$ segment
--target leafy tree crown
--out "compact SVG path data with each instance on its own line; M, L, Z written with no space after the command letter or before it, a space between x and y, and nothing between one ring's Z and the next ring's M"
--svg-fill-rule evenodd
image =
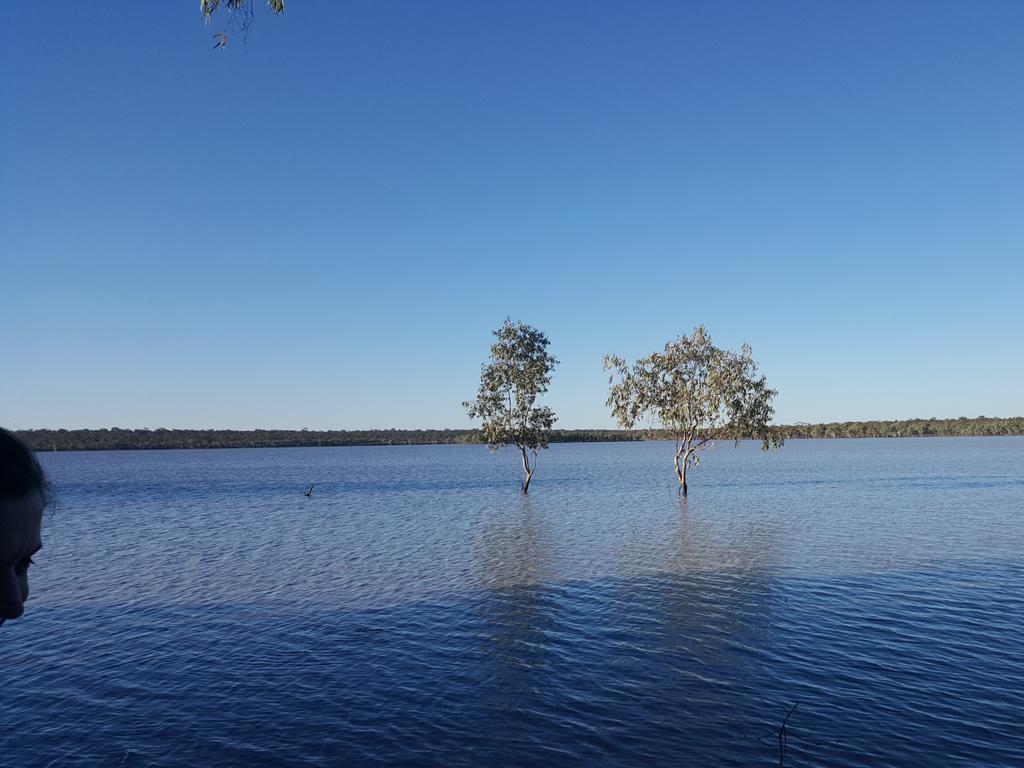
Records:
M704 326L698 326L690 336L682 335L666 344L663 351L638 360L631 367L621 356L605 356L604 367L612 371L607 403L619 424L630 429L645 420L653 421L677 439L695 443L695 447L721 439L762 439L764 449L780 444L781 440L770 426L774 411L772 404L776 391L767 387L765 377L759 374L749 346L745 344L738 353L716 347Z
M482 419L482 432L492 451L504 445L513 445L535 453L548 446L552 427L557 418L549 407L537 405L538 398L548 391L552 371L559 361L547 352L549 341L542 332L528 325L506 319L502 327L494 332L496 339L490 350L490 360L482 365L480 384L476 400L463 402L470 417Z

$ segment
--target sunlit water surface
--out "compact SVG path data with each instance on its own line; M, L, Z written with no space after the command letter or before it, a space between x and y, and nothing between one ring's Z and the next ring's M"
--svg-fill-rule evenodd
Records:
M670 444L559 444L543 454L529 499L518 494L516 456L469 446L45 454L60 502L46 521L45 547L32 571L33 595L24 618L0 627L0 765L13 766L371 765L778 766L778 730L789 708L787 766L1024 766L1024 439L792 441L780 452L764 455L753 445L719 446L693 476L689 501L679 501L671 471Z

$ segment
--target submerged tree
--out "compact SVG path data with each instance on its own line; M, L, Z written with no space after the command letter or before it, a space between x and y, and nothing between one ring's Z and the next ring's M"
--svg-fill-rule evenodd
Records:
M558 361L546 351L550 343L543 333L533 327L507 319L502 327L493 333L498 338L491 348L490 361L482 366L480 385L476 400L463 402L470 417L482 419L482 432L492 452L506 445L512 445L520 450L524 475L521 492L527 493L536 467L536 462L540 449L548 447L552 427L557 418L550 408L537 405L537 398L547 392L552 372ZM532 465L528 456L533 453Z
M605 356L604 367L613 371L609 379L610 389L607 404L621 426L631 428L645 419L652 420L676 441L674 465L681 492L687 495L687 467L699 465L701 452L719 440L761 439L763 450L782 445L782 437L769 425L774 413L772 401L777 391L768 388L764 376L759 376L748 344L737 353L715 347L704 326L698 326L691 336L683 335L665 345L664 351L641 359L631 367L619 356Z

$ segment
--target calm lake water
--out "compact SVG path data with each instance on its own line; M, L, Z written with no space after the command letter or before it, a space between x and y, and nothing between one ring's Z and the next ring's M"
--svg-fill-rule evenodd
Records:
M689 501L677 498L668 443L557 445L542 455L529 499L518 494L516 457L469 446L44 454L59 496L33 574L33 595L24 618L0 627L0 764L5 766L402 765L469 766L778 766L778 729L789 708L787 766L1023 766L1024 755L1024 438L791 441L780 453L764 454L751 444L717 447L693 476Z

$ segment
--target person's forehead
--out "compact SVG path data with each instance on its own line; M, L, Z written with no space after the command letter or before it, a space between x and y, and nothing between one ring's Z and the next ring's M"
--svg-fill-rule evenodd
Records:
M40 545L40 530L44 503L41 495L37 492L32 492L15 499L0 499L0 561L9 562L20 559Z

